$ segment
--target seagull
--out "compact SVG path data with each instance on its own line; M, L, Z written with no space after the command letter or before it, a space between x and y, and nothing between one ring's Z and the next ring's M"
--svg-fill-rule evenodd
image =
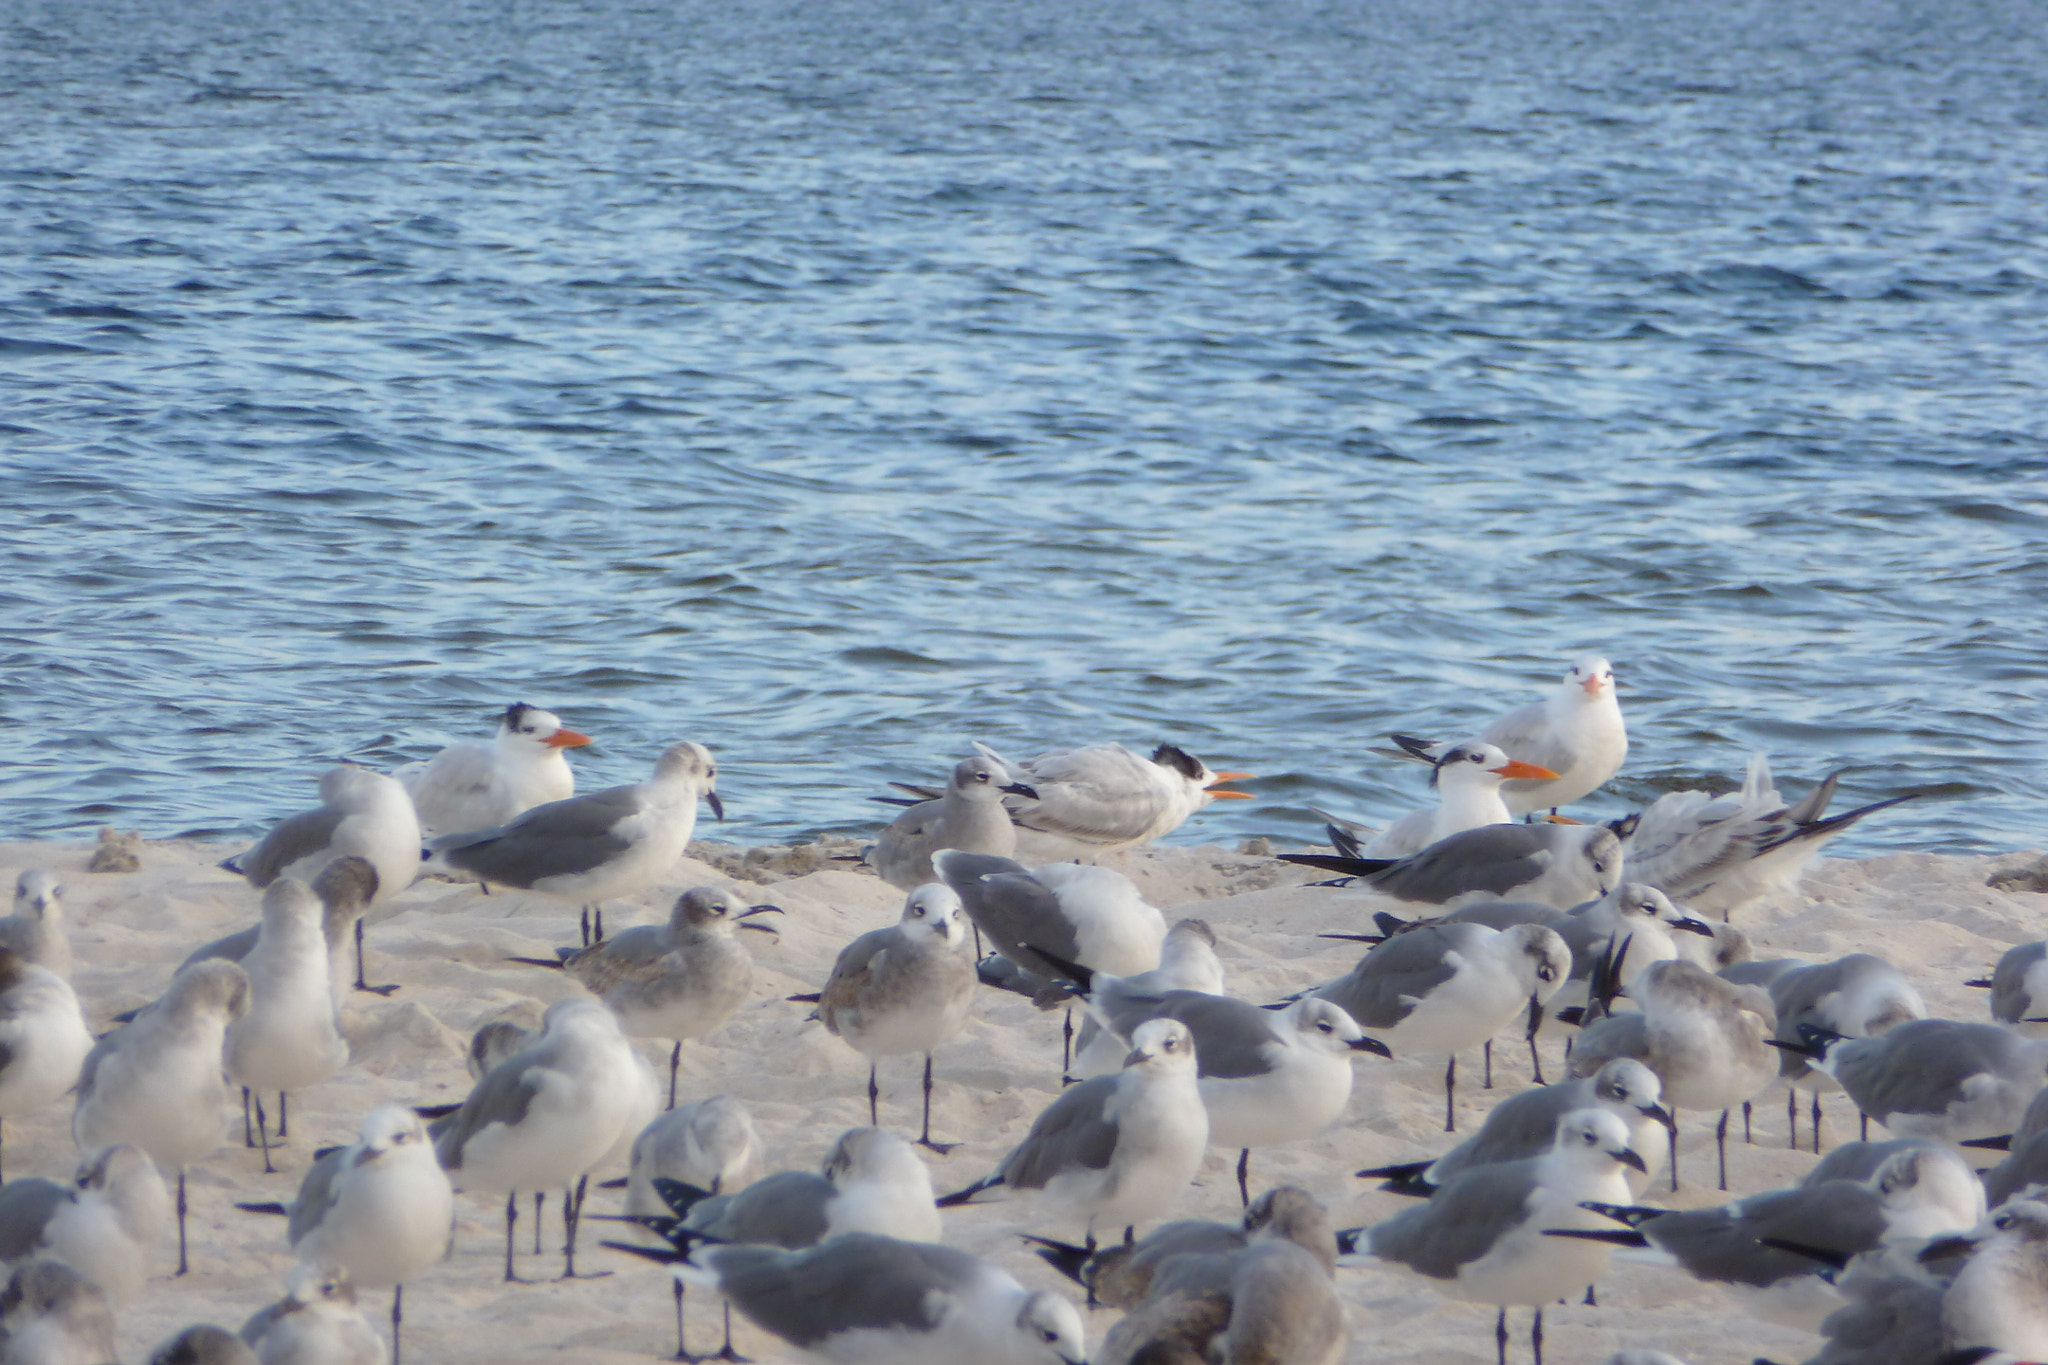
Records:
M2008 1155L1983 1175L1987 1198L1992 1208L2018 1197L2035 1197L2048 1183L2048 1088L2043 1088L2029 1103L2019 1123L2009 1138L1996 1138L1970 1142L1968 1146L2006 1150ZM1910 1140L1925 1142L1933 1139L1919 1138Z
M355 1292L345 1275L331 1268L302 1264L293 1269L285 1298L253 1314L240 1331L241 1340L254 1352L260 1365L385 1365L390 1360L383 1343L358 1309Z
M390 899L412 883L420 867L420 828L410 799L396 780L353 764L343 764L325 772L320 783L321 807L283 819L250 849L219 864L245 877L251 886L262 890L286 874L309 882L333 859L352 854L368 860L378 873L377 898Z
M66 1263L103 1292L111 1306L132 1304L148 1277L154 1255L171 1219L170 1196L154 1164L141 1149L123 1143L87 1155L67 1185L39 1178L17 1179L0 1188L0 1259L11 1261L45 1253Z
M1729 1108L1759 1094L1777 1076L1778 1064L1767 1044L1776 1020L1768 995L1758 988L1734 985L1683 959L1652 963L1625 986L1625 993L1639 1004L1641 1011L1610 1015L1585 1028L1570 1059L1570 1075L1590 1076L1615 1057L1632 1057L1646 1064L1661 1079L1664 1099L1673 1109L1722 1110L1717 1136L1721 1189L1727 1189L1725 1142ZM1678 1188L1676 1126L1670 1138L1671 1188Z
M663 1216L633 1218L686 1252L694 1239L803 1249L847 1233L862 1232L915 1242L938 1242L942 1232L928 1170L907 1143L878 1127L850 1129L835 1142L819 1174L783 1170L724 1195L701 1188L674 1189ZM684 1280L675 1283L679 1360L697 1359L685 1351L682 1328ZM723 1358L732 1359L729 1320Z
M449 1247L454 1212L452 1188L419 1116L401 1105L384 1105L365 1116L358 1141L320 1156L308 1171L287 1213L289 1246L302 1263L341 1271L352 1285L393 1287L391 1318L394 1363L401 1356L403 1283L440 1261Z
M607 1243L618 1249L671 1264L679 1280L719 1291L753 1323L811 1356L842 1365L963 1365L1085 1365L1085 1332L1078 1312L1068 1300L1047 1291L1027 1292L1003 1270L950 1247L858 1232L840 1235L807 1250L712 1243L694 1246L689 1252Z
M1352 1054L1363 1051L1391 1057L1386 1045L1365 1036L1357 1022L1341 1008L1315 996L1298 999L1276 1013L1227 996L1182 990L1155 995L1132 991L1117 977L1068 962L1061 973L1078 985L1092 1012L1108 1030L1134 1043L1149 1022L1174 1019L1190 1032L1196 1049L1198 1091L1208 1115L1208 1141L1240 1149L1237 1173L1242 1203L1249 1204L1249 1149L1283 1144L1322 1133L1342 1115L1353 1087Z
M912 805L879 834L876 842L862 857L888 883L906 892L937 879L932 856L940 850L952 849L1007 858L1016 848L1016 829L1001 800L1005 793L1036 796L1033 786L1008 779L1000 761L974 757L957 763L943 795Z
M1554 1146L1558 1123L1568 1115L1590 1108L1607 1109L1628 1125L1630 1149L1644 1156L1644 1168L1626 1177L1639 1195L1660 1160L1650 1140L1659 1126L1668 1131L1675 1127L1672 1115L1661 1103L1662 1085L1655 1073L1636 1059L1616 1057L1590 1076L1526 1090L1500 1101L1489 1112L1479 1132L1437 1159L1361 1170L1358 1177L1386 1180L1382 1188L1398 1194L1428 1196L1463 1171L1479 1166L1539 1156Z
M1253 778L1248 772L1210 770L1201 760L1172 744L1160 744L1148 760L1115 743L1046 752L1022 762L1012 762L978 741L974 747L1032 790L1010 803L1017 826L1079 844L1098 854L1144 845L1171 832L1215 799L1251 799L1251 794L1216 787L1216 783Z
M1587 654L1576 661L1546 699L1512 710L1487 725L1477 738L1499 748L1512 758L1553 770L1555 778L1512 780L1502 788L1502 798L1513 816L1565 806L1595 791L1619 772L1628 751L1626 731L1616 694L1612 667L1605 658ZM1438 746L1396 735L1405 757L1419 757Z
M1161 948L1159 967L1120 979L1120 989L1133 995L1163 995L1170 991L1187 990L1213 995L1225 994L1224 973L1217 954L1214 930L1204 919L1185 918L1176 922L1168 931ZM1127 1041L1101 1026L1092 1013L1085 1017L1076 1038L1070 1074L1079 1080L1116 1071L1127 1049Z
M461 832L503 825L533 806L566 799L575 793L575 778L564 751L591 743L589 737L564 726L557 715L520 702L507 706L493 741L466 740L444 748L428 760L406 764L392 773L412 798L423 831L433 833Z
M1418 925L1375 946L1346 975L1317 989L1315 995L1340 1006L1365 1029L1384 1036L1387 1045L1403 1056L1416 1052L1447 1054L1445 1131L1455 1131L1456 1053L1489 1041L1519 1014L1526 1014L1531 1050L1545 1002L1558 991L1571 972L1571 951L1555 931L1539 925L1518 925L1501 932L1471 922Z
M575 997L549 1006L537 1041L487 1072L457 1111L432 1127L440 1164L464 1189L507 1192L505 1281L517 1281L513 1262L518 1190L535 1191L537 1208L547 1189L562 1188L565 1226L565 1278L573 1277L576 1234L588 1172L650 1119L658 1103L652 1073L621 1030L615 1015L598 1001Z
M31 965L10 949L0 947L0 1132L6 1120L26 1118L60 1099L78 1083L82 1065L95 1045L86 1027L76 995L63 977L45 968Z
M395 985L371 987L363 980L362 919L368 907L374 902L379 884L375 868L364 858L346 854L328 863L309 883L322 908L321 932L326 945L333 999L338 1003L350 989L346 971L348 939L354 931L356 974L353 989L387 996L399 988ZM241 963L256 946L261 931L261 923L214 940L193 951L180 965L179 971L201 961L215 958Z
M12 950L20 959L69 979L73 956L64 924L62 903L63 887L54 874L41 869L28 869L18 876L11 916L0 920L0 946Z
M1831 817L1824 815L1841 773L1830 775L1795 804L1787 805L1774 787L1766 754L1752 755L1740 790L1719 796L1696 790L1667 793L1641 813L1617 823L1627 832L1631 876L1653 884L1702 915L1719 910L1724 919L1734 910L1795 888L1806 864L1825 841L1869 815L1913 798L1914 793L1889 798Z
M583 948L557 948L557 960L514 958L517 962L565 970L612 1009L628 1036L672 1039L668 1105L673 1108L683 1042L715 1033L747 999L753 988L754 962L733 936L736 928L775 932L770 926L752 922L753 917L782 911L773 905L750 906L737 894L716 886L692 887L677 899L666 925L639 926Z
M178 1170L176 1206L180 1254L178 1276L188 1273L185 1167L217 1152L221 1142L221 1112L227 1098L221 1063L227 1027L249 1010L250 979L238 964L209 960L177 973L161 998L92 1046L77 1077L78 1098L72 1125L75 1141L86 1152L125 1142L142 1148L161 1170Z
M1436 1281L1453 1297L1499 1306L1496 1333L1498 1360L1505 1365L1507 1350L1506 1308L1518 1304L1536 1308L1532 1342L1537 1363L1542 1359L1542 1306L1601 1279L1610 1249L1603 1243L1545 1238L1544 1233L1560 1229L1597 1227L1601 1220L1583 1203L1622 1203L1628 1186L1622 1172L1643 1169L1642 1158L1628 1146L1628 1126L1612 1113L1597 1108L1569 1115L1559 1124L1553 1148L1543 1156L1468 1168L1427 1200L1361 1232L1364 1251L1339 1262L1354 1265L1370 1260L1399 1264Z
M103 1292L74 1268L48 1256L39 1256L16 1265L0 1299L0 1359L11 1365L58 1365L69 1362L109 1363L117 1359L115 1316Z
M1058 1213L1083 1221L1091 1245L1097 1228L1131 1227L1165 1213L1192 1179L1207 1147L1209 1122L1197 1083L1194 1039L1187 1026L1176 1019L1159 1018L1138 1026L1122 1072L1081 1082L1059 1094L992 1174L937 1202L943 1208L999 1197L1008 1190L1039 1190Z
M930 1135L933 1050L962 1032L973 1004L975 971L964 955L960 897L942 883L929 883L908 894L899 924L862 935L842 950L818 999L818 1015L827 1029L872 1061L868 1091L871 1124L877 1123L877 1059L921 1051L924 1056L924 1110L920 1144L944 1154L957 1144L935 1144Z
M1370 858L1402 858L1453 834L1483 826L1508 823L1512 817L1502 794L1503 783L1510 780L1552 780L1559 775L1547 767L1511 758L1495 745L1481 741L1467 741L1442 747L1432 759L1431 785L1439 794L1438 806L1409 813L1388 826L1363 851Z
M716 1195L746 1188L763 1175L764 1147L747 1108L735 1098L719 1095L669 1110L650 1122L636 1137L631 1149L625 1213L630 1216L661 1216L671 1211L654 1187L655 1178L672 1180Z
M2041 1090L2048 1065L2048 1040L2029 1040L1998 1026L1934 1018L1904 1022L1875 1037L1851 1040L1808 1024L1802 1031L1804 1042L1794 1049L1841 1085L1863 1114L1899 1136L1925 1136L1952 1143L2012 1132L2029 1100Z
M2027 1037L2048 1037L2048 941L2037 940L2015 946L2002 955L1989 979L1965 982L1967 986L1990 988L1990 1012L1994 1020Z
M1959 1240L1969 1248L1969 1258L1942 1297L1940 1316L1944 1344L1951 1350L1982 1347L2026 1359L2048 1356L2048 1204L2023 1200L1999 1209L1984 1232ZM1938 1242L1927 1251L1947 1250Z
M242 1086L245 1105L254 1091L257 1131L267 1174L274 1173L262 1091L278 1091L278 1138L288 1136L287 1093L329 1080L349 1061L349 1047L338 1031L321 902L304 883L286 876L266 889L258 941L240 961L250 985L249 1008L227 1027L224 1059L230 1077Z
M1497 899L1536 901L1564 910L1599 898L1621 883L1624 850L1618 836L1600 825L1488 825L1454 834L1400 860L1354 858L1322 854L1281 854L1281 861L1332 871L1361 880L1367 889L1405 901L1442 905Z
M700 798L721 821L725 814L716 790L717 762L703 744L683 741L662 752L648 782L606 789L533 807L504 824L480 830L442 835L431 841L426 865L431 869L465 874L481 882L539 891L581 904L585 911L585 943L590 942L590 909L607 899L637 894L663 879L690 842ZM603 938L600 909L596 937Z

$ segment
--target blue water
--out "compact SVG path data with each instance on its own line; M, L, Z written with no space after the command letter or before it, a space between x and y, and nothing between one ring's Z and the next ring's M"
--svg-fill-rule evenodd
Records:
M1736 773L1752 747L1771 750L1788 792L1842 767L1846 801L1927 789L1846 846L1987 851L2041 843L2048 703L2048 26L2029 0L1324 4L1206 0L723 3L0 0L0 554L0 723L9 739L0 833L76 833L109 820L157 834L241 835L310 800L318 768L341 755L390 764L475 733L514 698L552 707L600 742L580 756L586 786L639 779L663 743L696 737L719 750L734 839L872 829L881 782L942 772L975 736L1019 752L1069 741L1174 739L1218 765L1257 770L1260 801L1215 806L1179 837L1310 836L1309 803L1385 817L1419 800L1418 776L1360 752L1389 728L1449 735L1536 693L1585 647L1614 657L1636 746L1603 810Z

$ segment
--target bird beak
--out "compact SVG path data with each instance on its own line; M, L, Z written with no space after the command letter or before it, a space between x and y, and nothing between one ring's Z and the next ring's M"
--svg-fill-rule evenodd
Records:
M1669 1110L1660 1105L1652 1105L1639 1109L1645 1116L1653 1119L1668 1130L1675 1133L1676 1129L1675 1117Z
M1812 1060L1818 1060L1824 1057L1825 1053L1803 1043L1785 1041L1773 1038L1761 1040L1767 1045L1798 1056Z
M1533 1041L1536 1037L1542 1024L1544 1007L1541 998L1532 994L1529 1004L1526 1039Z
M1362 1037L1348 1041L1348 1047L1355 1052L1365 1052L1392 1060L1393 1053L1386 1044L1376 1039L1368 1037Z
M1965 1236L1934 1238L1917 1255L1916 1259L1923 1264L1954 1255L1970 1253L1977 1245L1977 1239Z
M564 728L545 739L543 743L548 746L561 748L586 746L592 742L589 736Z
M770 904L754 905L734 918L741 920L768 913L784 914L780 907Z
M1153 1054L1140 1049L1132 1049L1123 1060L1123 1067L1129 1067L1151 1060Z
M1039 799L1039 795L1033 787L1023 782L1014 782L1000 786L999 791L1009 794L1015 794L1035 800Z
M1559 776L1552 770L1536 764L1511 759L1505 764L1489 771L1506 779L1552 780Z
M715 790L708 790L705 794L705 799L710 806L716 819L723 822L725 818L725 814L722 802Z
M1697 918L1685 917L1674 922L1674 927L1710 938L1714 937L1714 931L1711 925Z
M1596 696L1603 690L1604 684L1597 675L1586 678L1580 685L1589 696Z
M1205 785L1208 796L1214 799L1255 799L1254 794L1218 788L1215 784L1233 780L1250 780L1256 778L1256 774L1242 771L1224 771L1214 773Z
M1647 1173L1647 1168L1644 1159L1631 1148L1624 1147L1621 1151L1608 1153L1622 1164L1643 1173Z

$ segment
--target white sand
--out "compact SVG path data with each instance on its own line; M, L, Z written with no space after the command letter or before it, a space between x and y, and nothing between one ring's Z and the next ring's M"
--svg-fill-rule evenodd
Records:
M175 1249L121 1324L125 1359L137 1360L176 1328L205 1319L233 1328L279 1294L290 1266L281 1220L237 1213L234 1200L290 1199L315 1147L352 1140L362 1115L378 1103L459 1101L470 1085L460 1053L471 1028L509 1008L533 1009L575 988L558 974L504 962L575 940L576 913L543 897L427 882L378 911L369 932L371 981L402 983L389 1000L358 993L344 1008L355 1059L337 1079L293 1100L291 1138L272 1177L240 1142L239 1117L224 1114L221 1152L192 1175L193 1274L174 1281ZM725 1092L748 1103L778 1166L813 1167L839 1130L866 1120L864 1061L782 997L818 987L847 939L896 919L902 896L872 876L830 865L813 849L755 853L743 894L787 909L781 939L744 935L761 966L758 995L715 1040L685 1049L683 1099ZM1904 966L1937 1014L1985 1019L1985 995L1960 984L2048 926L2048 894L1987 889L1989 873L2027 860L1904 854L1858 862L1822 861L1789 904L1737 914L1761 956L1829 957L1863 949ZM674 1348L668 1278L659 1268L595 1247L615 1226L587 1222L580 1267L616 1270L611 1278L513 1287L501 1283L502 1203L463 1196L455 1258L416 1281L407 1297L407 1358L426 1362L605 1361L667 1356ZM257 919L258 895L212 864L232 847L192 843L146 843L139 874L86 874L86 844L0 843L0 876L40 865L62 873L78 964L75 981L92 1025L155 997L191 946ZM1214 924L1234 992L1268 1000L1342 971L1361 949L1313 937L1320 930L1363 927L1379 901L1302 884L1308 876L1265 858L1195 847L1112 858L1169 914L1198 913ZM934 1136L966 1145L933 1163L936 1188L949 1191L984 1173L1058 1091L1059 1018L1015 997L984 990L965 1039L939 1053ZM1400 1206L1351 1171L1442 1151L1441 1058L1365 1059L1345 1123L1314 1142L1254 1155L1254 1187L1292 1180L1330 1202L1342 1226L1374 1221ZM1692 1361L1805 1358L1816 1339L1750 1320L1731 1296L1653 1267L1617 1268L1601 1287L1602 1308L1558 1307L1547 1315L1547 1347L1557 1361L1597 1359L1622 1345L1662 1348ZM1492 1361L1493 1309L1445 1301L1424 1282L1387 1271L1340 1271L1353 1322L1352 1361ZM1014 1233L1040 1226L1023 1200L948 1213L949 1240L1002 1262L1029 1285L1068 1287L1022 1248ZM1758 1103L1756 1146L1732 1148L1732 1189L1749 1193L1796 1179L1815 1158L1786 1151L1782 1088ZM66 1105L8 1126L5 1173L67 1178L75 1163ZM662 892L610 907L609 929L661 918L680 887L737 881L709 865L685 860ZM1235 1219L1234 1153L1215 1152L1177 1214ZM1711 1126L1689 1115L1680 1204L1714 1203ZM906 1057L883 1066L883 1123L915 1133L919 1063ZM1476 1127L1487 1103L1475 1055L1461 1063L1461 1132ZM1513 1040L1496 1049L1498 1095L1528 1083L1526 1050ZM704 1295L692 1296L691 1346L716 1346L719 1314ZM560 1226L551 1200L544 1258L522 1256L521 1273L558 1274ZM764 1363L796 1357L742 1322L738 1349ZM1855 1135L1850 1105L1831 1101L1827 1144ZM749 867L741 850L692 846L735 871ZM1527 1312L1515 1312L1515 1359L1526 1359ZM389 1298L370 1291L364 1308L380 1321ZM592 1211L615 1210L619 1194L592 1195ZM1114 1318L1102 1312L1089 1323L1092 1345ZM647 1043L647 1056L665 1068L667 1044Z

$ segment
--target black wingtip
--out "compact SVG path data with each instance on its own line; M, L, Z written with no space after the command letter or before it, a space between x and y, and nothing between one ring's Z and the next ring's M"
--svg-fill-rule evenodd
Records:
M239 1202L234 1206L239 1210L254 1214L274 1216L288 1216L289 1210L283 1203L274 1202Z
M1080 964L1071 962L1041 948L1032 947L1032 953L1043 959L1054 968L1055 974L1071 982L1084 997L1092 989L1093 970Z
M1624 1230L1550 1229L1543 1229L1543 1235L1600 1242L1619 1247L1641 1248L1649 1245L1647 1239L1639 1232Z
M1977 978L1967 980L1962 983L1965 987L1984 989L1993 989L1994 983L1991 978Z
M685 1182L666 1177L654 1177L651 1183L656 1193L679 1219L686 1218L697 1205L711 1197L711 1192Z
M1995 1136L1964 1140L1958 1144L1966 1148L2010 1152L2014 1134L2004 1134Z
M561 959L550 960L515 956L504 959L508 962L545 968L552 970L561 970L566 963Z
M687 1253L670 1247L652 1247L643 1245L604 1240L599 1243L603 1247L622 1252L664 1265L673 1265L687 1260Z
M1392 865L1395 860L1387 859L1355 858L1338 855L1307 853L1284 853L1277 856L1280 861L1321 870L1338 872L1350 876L1367 876L1379 872Z
M820 1003L822 998L822 992L805 993L789 995L785 998L788 1002L814 1004Z
M1082 1272L1087 1262L1094 1253L1089 1248L1026 1233L1020 1235L1023 1240L1035 1244L1035 1255L1079 1286L1087 1287Z
M455 1114L462 1108L462 1104L458 1102L436 1105L414 1106L414 1111L420 1118L430 1121L441 1119Z
M1838 1271L1846 1268L1850 1258L1832 1250L1777 1237L1764 1236L1757 1239L1760 1245L1817 1262Z

